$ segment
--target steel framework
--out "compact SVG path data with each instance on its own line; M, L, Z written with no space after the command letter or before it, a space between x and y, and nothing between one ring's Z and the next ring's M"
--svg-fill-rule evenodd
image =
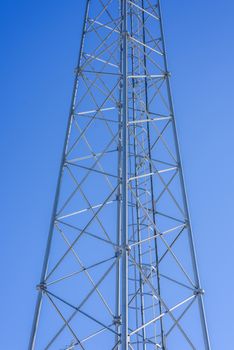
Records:
M87 0L82 37L75 78L71 105L49 234L38 292L38 296L28 350L45 349L72 349L145 350L156 349L171 350L202 349L211 350L203 305L203 291L200 285L180 157L176 130L164 39L160 0Z

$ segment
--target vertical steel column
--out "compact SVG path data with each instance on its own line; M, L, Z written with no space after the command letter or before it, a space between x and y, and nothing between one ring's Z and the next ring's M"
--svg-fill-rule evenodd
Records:
M128 75L128 51L127 12L127 0L122 0L122 13L123 29L122 36L123 46L123 97L122 108L123 112L122 133L122 201L122 267L122 350L128 350Z
M141 319L141 323L145 325L144 298L144 285L141 274L138 270L139 275L140 291L140 303ZM138 176L136 160L137 149L136 148L136 125L134 125L134 142L133 140L135 158L134 161L134 175L136 178L135 182L136 192L137 198L138 196L138 181L137 176ZM132 99L133 117L133 121L137 120L136 119L135 100L135 80L136 79L132 78ZM140 226L139 219L139 206L137 201L136 203L136 211L137 233L137 238L140 243L141 240ZM135 57L134 46L132 46L131 49L131 73L133 77L135 72L134 69L134 61ZM133 25L133 19L132 6L130 9L130 32L131 38L134 34ZM146 350L146 331L144 327L142 330L142 350ZM141 266L142 263L142 256L141 258L142 253L141 244L139 244L138 247L138 259Z
M171 114L172 116L173 130L174 134L177 157L179 169L181 186L182 190L183 200L187 223L188 227L189 239L190 248L191 252L193 268L195 278L196 286L198 293L198 299L200 315L204 339L204 343L206 350L211 350L211 348L206 318L204 307L203 299L199 275L193 235L190 219L190 215L188 206L187 195L185 187L184 177L183 172L181 161L177 130L174 114L174 109L171 90L170 82L168 72L168 67L166 51L164 33L162 16L160 0L158 0L158 6L160 26L162 44L164 55L164 64L166 76L166 81L169 100Z
M116 325L115 329L117 333L115 337L115 345L114 350L120 350L120 340L121 342L120 333L120 325L121 305L121 301L120 299L121 295L120 284L121 268L120 263L120 259L118 259L116 270L116 298L115 315L116 319L115 321ZM118 109L119 107L118 116L119 125L118 146L118 170L117 168L118 176L118 182L122 177L122 109L121 105L122 93L122 82L120 79L119 86L119 102ZM121 209L122 187L119 183L117 198L118 203L117 204L117 232L116 243L117 247L121 246L121 234L122 226L121 228L122 214ZM122 37L119 38L120 44L120 62L119 71L122 72L123 45ZM119 13L122 17L122 0L119 0ZM122 31L123 24L121 20L121 33ZM115 253L120 254L118 247L118 252Z
M65 138L60 166L55 195L49 231L44 259L42 269L36 304L35 308L33 321L29 343L28 350L32 350L35 348L35 344L40 314L42 302L42 298L44 283L48 267L49 257L50 253L53 234L54 223L56 215L59 197L60 191L60 187L63 173L66 154L71 125L72 120L74 111L74 106L78 87L79 67L82 55L83 49L85 32L87 20L89 9L90 0L86 0L86 4L83 24L82 37L80 46L76 71L73 88L71 103Z
M161 296L160 275L159 270L159 266L158 245L157 238L154 239L155 249L155 256L157 269L156 273L157 277L157 288L159 296ZM151 197L152 213L154 226L155 228L156 226L156 202L154 198L154 192L153 177L151 174L150 179ZM142 9L143 9L142 13L143 31L143 42L145 46L146 45L145 22L145 4L144 0L142 0L141 3ZM163 318L160 318L160 330L161 336L162 350L166 350L164 330L163 323ZM148 83L147 78L144 79L145 85L145 100L147 116L147 119L149 119L148 92ZM148 148L149 155L149 159L151 159L151 145L150 134L149 123L147 123ZM147 76L147 72L146 47L144 46L143 50L144 54L144 72L145 76ZM159 304L159 313L162 314L162 304L160 298L158 302ZM152 163L150 161L149 166L150 173L153 173ZM154 234L156 237L157 233L156 230L154 227Z

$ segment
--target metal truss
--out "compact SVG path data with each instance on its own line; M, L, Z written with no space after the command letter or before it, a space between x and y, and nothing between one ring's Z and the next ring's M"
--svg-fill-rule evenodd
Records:
M200 285L180 158L164 40L160 2L152 0L87 0L81 45L76 72L71 106L43 268L38 290L38 297L29 346L29 350L44 349L66 350L70 349L145 350L156 349L171 350L202 349L209 350L210 346L203 304L203 291Z

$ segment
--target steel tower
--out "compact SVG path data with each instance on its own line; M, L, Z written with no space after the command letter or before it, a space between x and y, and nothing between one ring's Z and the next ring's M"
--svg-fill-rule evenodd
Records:
M47 245L38 292L38 296L28 350L47 349L147 350L154 349L172 350L201 349L211 350L203 305L203 290L200 284L183 176L174 115L164 39L160 0L87 0L80 49L76 71L71 105Z

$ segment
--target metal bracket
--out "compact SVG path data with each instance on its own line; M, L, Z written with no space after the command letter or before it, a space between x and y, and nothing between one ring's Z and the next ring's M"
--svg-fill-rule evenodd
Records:
M200 295L204 295L205 293L204 289L199 288L194 290L194 295L197 295L195 296Z
M44 282L39 284L36 286L36 288L37 290L43 292L45 292L47 289L47 287L45 283Z
M117 325L121 325L122 323L121 316L114 316L113 321L114 324Z

